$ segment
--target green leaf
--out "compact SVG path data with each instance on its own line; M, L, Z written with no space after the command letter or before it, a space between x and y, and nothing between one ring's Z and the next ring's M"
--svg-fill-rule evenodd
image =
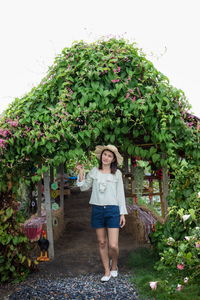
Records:
M121 131L122 133L127 134L129 131L129 127L127 126L123 127L122 126Z
M134 153L134 147L131 143L128 147L127 151L129 155L133 155Z
M151 147L149 151L150 152L150 156L151 156L158 151L157 150L155 147Z
M154 164L156 162L160 159L160 155L156 153L155 152L152 156L152 160Z
M6 214L7 218L10 218L12 216L13 212L14 212L12 208L7 208L6 210Z

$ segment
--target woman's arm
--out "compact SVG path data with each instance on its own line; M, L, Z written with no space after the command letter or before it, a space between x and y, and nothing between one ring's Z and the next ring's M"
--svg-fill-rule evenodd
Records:
M76 183L79 188L80 186L80 189L81 191L85 191L91 188L92 187L93 179L92 175L93 171L93 168L87 175L85 179L85 174L83 169L81 169L81 170L77 176L77 181Z

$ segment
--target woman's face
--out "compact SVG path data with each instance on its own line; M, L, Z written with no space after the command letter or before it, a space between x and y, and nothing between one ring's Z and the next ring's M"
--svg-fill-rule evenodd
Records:
M113 162L111 161L114 161L114 154L108 150L105 150L102 155L102 163L105 165L109 165Z

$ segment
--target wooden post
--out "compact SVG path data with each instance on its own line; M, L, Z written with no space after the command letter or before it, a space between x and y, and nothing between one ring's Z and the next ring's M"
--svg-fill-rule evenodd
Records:
M64 216L64 164L60 164L59 169L60 185L60 207L62 210Z
M165 215L165 216L167 215L167 211L168 207L167 199L166 199L168 195L169 189L169 182L168 173L168 169L167 167L163 167L162 170L162 183L163 197L162 202L163 200L163 204Z
M37 202L38 206L37 214L40 218L41 214L41 209L42 195L42 190L41 192L42 186L42 181L40 180L37 185L38 195L38 204Z
M54 181L54 169L51 165L50 170L50 183L53 183Z
M44 175L44 187L45 203L46 211L47 229L47 237L49 241L49 245L48 252L49 258L52 259L54 258L54 249L53 230L52 215L51 206L50 187L50 179L49 172L45 172Z
M128 157L126 154L124 157L124 173L127 174L129 172L128 167ZM125 176L125 190L128 191L129 178Z
M162 176L161 185L160 187L162 191L161 196L161 205L163 216L164 217L166 217L167 213L168 204L167 203L167 197L169 190L169 183L168 170L167 166L163 166L165 167L162 167ZM162 153L162 159L166 160L166 154L164 153Z
M132 160L131 159L130 171L132 175L131 180L131 193L134 194L136 193L136 180L134 174L134 168L132 164Z
M159 182L159 186L160 194L160 198L161 210L161 214L164 219L165 217L165 210L163 198L163 194L162 183L160 179L158 180Z

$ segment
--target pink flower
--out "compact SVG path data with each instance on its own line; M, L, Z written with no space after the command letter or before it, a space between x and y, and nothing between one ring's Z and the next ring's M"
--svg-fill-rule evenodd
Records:
M2 128L0 128L0 135L4 136L2 137L8 137L6 136L10 134L10 131Z
M184 283L188 283L189 279L190 278L186 277L184 279Z
M156 290L157 286L157 281L153 282L149 282L149 284L152 290Z
M181 291L183 288L184 287L180 284L178 284L176 289L177 291Z
M119 73L121 69L119 66L118 68L113 70L114 72L115 73Z
M114 83L119 82L121 80L119 79L110 80Z
M200 242L196 242L196 244L195 242L196 248L200 248Z
M177 269L182 270L184 269L184 265L182 264L177 264Z
M7 141L3 139L0 139L0 148L4 148L5 150L6 146Z
M126 95L126 99L129 98L130 94L131 93L127 93Z
M12 120L9 120L6 122L10 124L10 126L15 127L17 127L19 123L18 123L17 119L16 121Z
M135 102L136 101L136 97L135 96L131 98L132 102Z

